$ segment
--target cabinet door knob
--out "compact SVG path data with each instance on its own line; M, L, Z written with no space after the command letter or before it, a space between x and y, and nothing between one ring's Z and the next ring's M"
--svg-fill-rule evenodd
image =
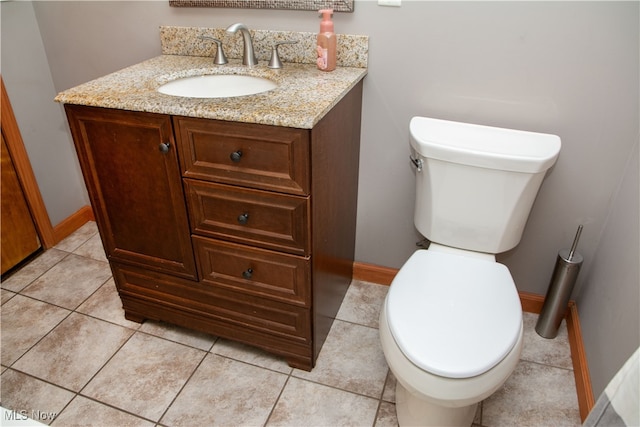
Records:
M242 151L240 150L238 150L230 154L230 157L232 161L236 163L240 162L242 155Z
M242 275L245 279L250 279L252 278L253 270L250 268L249 268L243 272Z
M164 143L160 143L159 148L159 149L162 153L166 153L169 151L170 143L168 142Z
M249 214L247 213L243 213L238 216L237 219L239 223L244 225L245 224L248 222Z

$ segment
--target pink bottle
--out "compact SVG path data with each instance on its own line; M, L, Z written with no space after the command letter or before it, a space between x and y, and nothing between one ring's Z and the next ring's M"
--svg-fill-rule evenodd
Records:
M319 11L322 15L322 20L320 26L320 31L317 37L317 68L323 71L333 71L336 67L336 60L337 38L334 32L334 25L331 19L333 11L332 9L324 9Z

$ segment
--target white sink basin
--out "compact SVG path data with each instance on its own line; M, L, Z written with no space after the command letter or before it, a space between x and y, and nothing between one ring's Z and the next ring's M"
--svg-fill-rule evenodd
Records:
M271 90L277 87L277 84L271 80L265 78L245 75L224 75L207 75L187 77L171 81L159 87L158 92L168 95L183 97L202 98L220 98L233 97L257 94Z

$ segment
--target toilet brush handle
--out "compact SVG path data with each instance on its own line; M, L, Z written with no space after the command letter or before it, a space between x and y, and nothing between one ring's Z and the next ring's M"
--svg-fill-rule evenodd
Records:
M573 257L578 244L579 239L583 228L583 225L579 225L571 248L568 256L568 260L571 261Z

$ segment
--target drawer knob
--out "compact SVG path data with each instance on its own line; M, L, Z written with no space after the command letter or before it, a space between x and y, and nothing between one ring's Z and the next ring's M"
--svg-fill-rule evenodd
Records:
M238 150L230 154L230 157L232 161L236 163L240 162L242 155L242 151L240 150Z
M247 223L249 218L249 214L247 213L242 213L244 214L240 214L237 218L238 222L243 225Z
M253 270L250 268L249 268L243 272L242 275L245 279L250 279L252 278Z
M168 142L164 143L160 143L159 145L159 149L162 153L166 153L169 151L170 143Z

